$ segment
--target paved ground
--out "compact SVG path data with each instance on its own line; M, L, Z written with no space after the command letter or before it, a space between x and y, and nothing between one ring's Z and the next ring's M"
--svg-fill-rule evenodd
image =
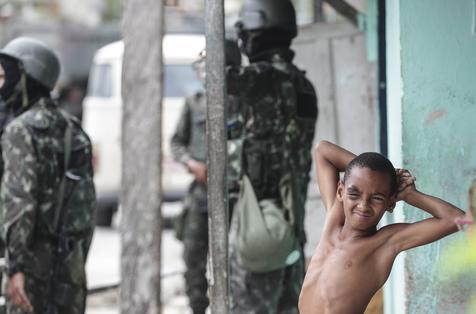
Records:
M88 285L89 289L94 289L116 285L120 282L120 236L117 227L106 228L97 226L94 236L86 268L88 279ZM184 285L183 276L184 264L182 258L182 243L175 238L172 230L167 229L163 231L162 242L162 291L163 313L168 314L187 314L187 300L184 293ZM118 289L110 289L103 292L97 293L89 296L88 299L86 314L118 314ZM181 206L180 203L166 203L163 207L164 216L175 215Z
M97 228L93 241L89 259L87 264L88 284L89 288L95 288L113 285L118 283L120 279L120 241L119 232L114 228ZM163 313L168 314L183 314L187 313L187 300L184 294L184 285L182 273L184 268L183 262L181 257L182 251L182 244L174 238L173 231L169 230L165 230L163 234L162 287L162 300L164 308ZM111 289L104 292L98 293L88 297L88 304L86 314L118 314L118 289Z

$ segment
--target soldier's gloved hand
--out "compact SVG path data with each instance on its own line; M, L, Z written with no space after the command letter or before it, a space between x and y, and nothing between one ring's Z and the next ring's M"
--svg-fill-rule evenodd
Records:
M26 312L33 313L33 307L30 302L25 292L24 286L25 280L24 274L22 272L18 272L9 278L7 285L7 295L10 301L17 307Z
M193 159L191 159L187 161L187 166L190 172L194 175L197 182L202 183L206 183L207 177L207 167L205 163L200 162Z

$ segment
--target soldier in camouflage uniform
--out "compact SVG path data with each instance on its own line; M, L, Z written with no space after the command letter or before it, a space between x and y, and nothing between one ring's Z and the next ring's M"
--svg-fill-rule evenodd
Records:
M3 134L4 130L6 126L14 117L12 113L8 110L4 100L2 96L3 92L0 92L0 139ZM4 86L5 82L6 71L14 71L14 65L9 60L1 59L0 57L0 91L6 91L12 89L7 86ZM3 174L3 160L1 156L1 146L0 148L0 180ZM3 249L1 249L0 254L3 254Z
M41 42L30 38L20 37L10 42L0 53L1 64L7 64L6 80L0 91L7 107L16 117L7 127L2 138L4 169L1 191L2 236L6 244L7 276L5 286L7 298L7 313L17 314L26 313L77 314L84 313L87 291L85 269L85 263L91 240L94 223L95 190L92 182L91 143L76 119L61 111L49 95L55 84L59 74L59 61L53 52Z
M187 294L190 306L194 314L203 314L208 306L206 271L208 244L208 216L206 183L207 179L207 167L206 163L207 153L206 124L206 97L203 91L199 91L187 99L176 129L171 141L171 148L174 158L185 166L194 176L194 180L191 185L184 201L184 221L182 238L184 245L184 259L186 266L185 278ZM241 54L235 41L225 40L225 48L227 64L237 66L241 63ZM205 55L203 51L200 58L193 65L199 79L205 84Z
M7 116L5 110L5 104L2 98L0 96L0 139L3 132ZM0 62L0 90L3 85L4 81L5 73L1 64ZM0 258L4 258L4 252L5 248L2 240L0 236ZM3 173L3 161L1 157L1 149L0 151L0 180ZM0 314L4 314L5 313L5 309L4 305L0 305ZM0 282L2 282L3 264L0 270Z
M13 116L6 108L5 103L0 94L0 139L3 134L4 130L6 126L11 120ZM5 81L5 74L4 67L1 62L3 61L0 58L0 91ZM0 258L4 258L5 247L2 239L0 236ZM0 145L0 182L3 175L3 161L1 149ZM0 314L5 313L4 305L0 305ZM0 282L2 282L2 277L4 269L3 270L3 266L0 270Z
M276 260L257 251L250 257L240 251L238 231L243 217L239 212L246 209L246 194L240 193L239 205L243 201L243 206L236 206L230 236L230 273L231 313L298 313L298 299L304 275L304 262L303 247L305 242L304 223L305 203L312 159L311 151L318 111L315 90L303 72L291 63L295 53L289 49L292 40L297 34L294 8L289 0L245 0L236 26L242 50L249 58L250 66L229 69L227 76L228 96L237 99L229 108L229 163L239 167L230 172L250 182L261 211L266 203L274 210L282 210L284 218L294 230L296 249L289 254L286 259ZM249 235L256 233L252 220ZM257 247L267 248L268 243L257 243ZM259 264L264 267L256 269L249 266ZM255 242L268 241L257 236ZM246 184L242 179L240 183L242 190ZM278 247L280 243L272 243Z

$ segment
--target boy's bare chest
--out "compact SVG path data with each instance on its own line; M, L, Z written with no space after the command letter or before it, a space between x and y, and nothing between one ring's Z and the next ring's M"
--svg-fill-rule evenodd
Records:
M324 245L318 249L313 259L313 262L324 281L329 282L327 279L333 279L332 282L339 283L341 278L345 278L347 282L349 278L357 277L373 268L369 263L373 258L368 251L358 246L350 245L338 245Z
M323 243L320 244L313 257L308 271L309 279L313 278L315 289L315 295L330 308L340 307L342 311L347 306L354 309L363 307L364 309L373 295L381 286L385 281L388 276L391 266L386 266L387 263L379 260L381 254L378 249L364 243L344 243L340 242L330 243Z

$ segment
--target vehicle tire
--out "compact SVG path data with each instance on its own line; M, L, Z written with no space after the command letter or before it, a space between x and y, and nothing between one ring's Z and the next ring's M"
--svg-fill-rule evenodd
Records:
M110 206L106 207L98 208L96 212L96 226L100 226L109 227L112 225L112 220L114 212L114 210L113 206Z

